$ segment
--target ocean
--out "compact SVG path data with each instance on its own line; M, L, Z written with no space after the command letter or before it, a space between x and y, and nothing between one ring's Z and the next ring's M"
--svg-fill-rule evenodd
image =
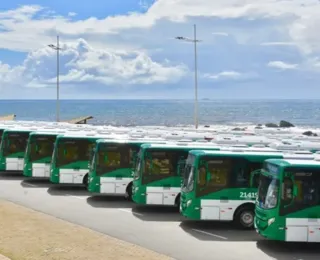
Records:
M194 122L194 103L190 100L60 100L60 116L61 120L67 120L83 116L92 116L95 118L88 123L96 124L119 125L164 125L168 126L183 125L192 125ZM277 123L281 120L289 121L297 126L315 128L320 127L320 100L199 100L199 123L202 125L211 125L215 124L224 125L241 125L264 124L270 122ZM16 114L16 120L36 120L55 121L56 104L55 100L0 100L0 116L10 114Z

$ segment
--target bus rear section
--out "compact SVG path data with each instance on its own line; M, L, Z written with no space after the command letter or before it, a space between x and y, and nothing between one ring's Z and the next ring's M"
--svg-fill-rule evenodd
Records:
M28 140L28 143L24 160L24 164L23 175L27 177L42 178L50 178L50 171L52 155L54 148L54 143L58 134L56 133L31 133Z
M1 145L0 152L0 171L8 172L23 173L24 161L24 157L28 139L30 131L26 130L4 130L3 132Z
M131 195L131 186L129 186L133 179L132 174L134 155L138 153L139 149L139 145L124 143L120 141L116 142L112 142L98 141L94 154L92 169L90 171L88 190L93 193L110 194L127 196Z
M132 190L133 172L135 168L135 164L140 147L143 143L166 143L166 141L158 139L136 138L132 139L104 140L98 140L96 143L96 147L94 152L94 156L90 170L88 188L90 192L111 195L122 195L129 199L132 197Z
M227 151L191 151L188 157L185 169L181 195L180 212L186 219L197 220L233 221L239 228L250 229L254 227L255 202L257 193L258 181L260 177L260 173L264 160L272 158L282 158L286 156L291 158L310 159L314 158L314 155L282 154L284 153L264 151L262 148L260 152L246 151L239 152Z
M188 156L188 152L196 147L200 149L209 149L216 150L220 148L213 145L195 144L190 143L182 145L177 144L169 145L147 144L142 145L138 157L135 170L132 190L133 194L132 198L135 203L143 205L155 205L178 206L180 205L181 180L181 171Z
M50 181L54 183L61 184L83 184L87 185L88 181L88 175L89 169L90 159L92 155L96 140L102 138L90 136L80 135L73 135L75 136L61 135L57 136L56 141L54 147L53 157L51 165L50 177Z
M262 171L256 204L255 213L255 226L256 230L259 234L267 239L290 242L306 242L310 243L315 242L320 243L320 162L316 160L293 160L285 159L277 160L274 159L266 161Z

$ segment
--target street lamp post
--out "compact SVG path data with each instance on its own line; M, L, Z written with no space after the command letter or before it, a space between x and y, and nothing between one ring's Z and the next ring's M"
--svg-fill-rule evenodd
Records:
M195 78L194 76L195 83L194 81L195 87L195 96L194 113L194 122L196 130L198 127L198 86L198 81L197 62L197 42L199 42L201 41L197 39L197 36L196 25L194 25L194 38L192 39L180 36L176 37L175 39L194 43L194 60Z
M57 45L49 44L48 46L53 49L57 52L57 85L56 92L57 90L56 105L56 121L59 122L60 120L60 115L59 117L60 112L59 99L59 51L62 49L59 46L59 36L57 36Z

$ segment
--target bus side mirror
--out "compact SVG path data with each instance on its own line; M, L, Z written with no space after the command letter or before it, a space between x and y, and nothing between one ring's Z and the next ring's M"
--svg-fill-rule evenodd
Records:
M293 196L296 197L298 196L298 188L295 184L293 187Z
M212 177L211 173L207 170L206 171L206 183L207 183L211 182L212 178Z
M261 173L261 169L257 169L259 170L256 170L252 172L251 171L250 180L250 187L257 187L258 185L258 181Z

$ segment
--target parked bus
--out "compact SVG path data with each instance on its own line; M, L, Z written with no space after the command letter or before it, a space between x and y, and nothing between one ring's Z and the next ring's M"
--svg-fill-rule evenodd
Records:
M25 153L24 162L23 175L27 177L45 177L50 178L50 168L52 156L54 145L57 135L62 134L66 131L61 129L57 129L52 132L46 132L42 131L34 132L30 133L27 144L26 152Z
M135 162L141 145L145 143L160 143L164 144L168 142L163 139L157 138L152 139L144 138L140 138L136 139L132 138L130 139L98 140L95 147L91 164L89 176L88 190L93 193L111 194L122 195L129 199L132 197L132 185Z
M134 202L138 204L151 205L155 205L180 206L181 177L181 173L189 151L193 149L199 149L218 150L221 148L209 143L205 143L193 143L161 144L143 144L140 149L137 160L133 183L132 196Z
M265 160L271 158L314 159L313 153L305 154L283 153L280 151L271 151L267 148L253 148L245 149L244 147L243 151L190 151L185 168L181 194L180 212L186 219L195 220L205 220L232 221L240 227L246 229L253 228L254 220L254 210L258 184L258 180L260 176L260 170Z
M261 174L255 210L255 227L257 232L262 236L268 239L291 242L320 242L320 163L319 159L311 160L270 159L265 161Z
M0 151L0 171L7 171L21 173L23 172L24 161L24 157L28 139L30 132L37 130L36 128L32 129L33 128L15 128L13 129L6 129L3 131L1 144Z
M50 181L54 183L67 184L82 184L87 185L88 181L88 174L89 170L90 162L93 152L97 140L101 139L105 139L122 138L118 135L105 135L99 134L95 132L91 133L87 132L81 132L79 133L66 134L58 135L56 138L51 165L50 176Z

